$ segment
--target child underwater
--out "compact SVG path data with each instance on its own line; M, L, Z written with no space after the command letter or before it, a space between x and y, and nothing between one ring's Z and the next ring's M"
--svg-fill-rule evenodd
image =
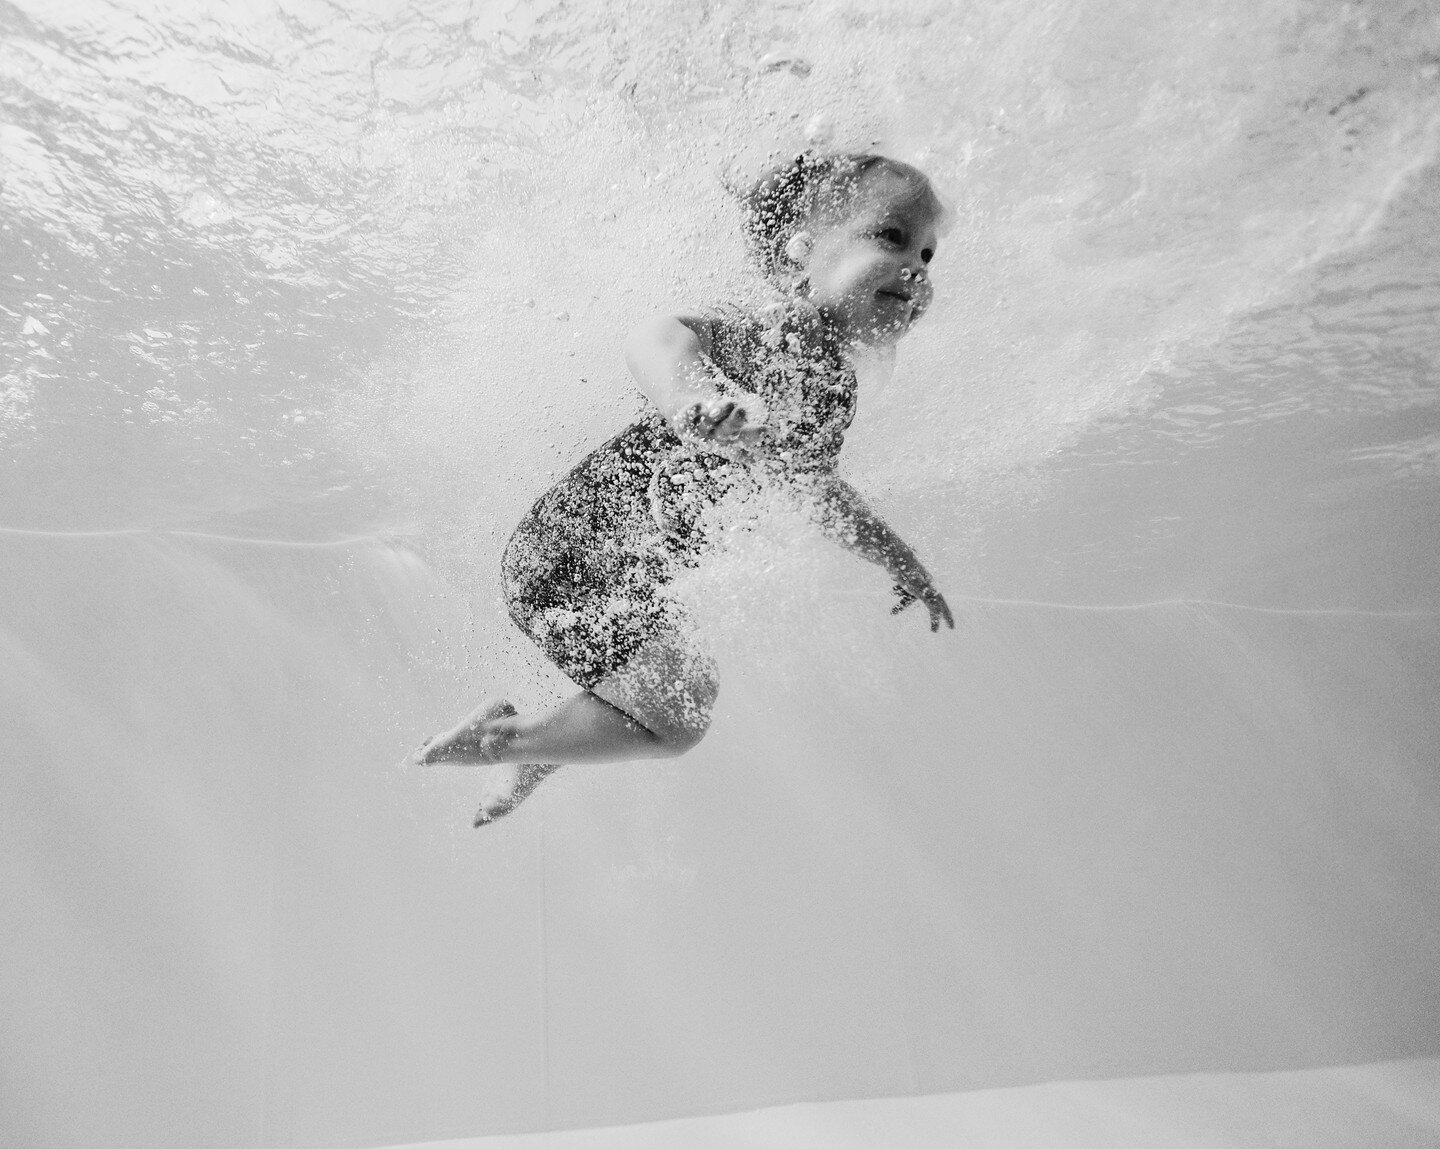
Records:
M678 756L703 739L718 692L717 670L669 583L717 542L705 516L721 499L781 483L797 496L825 537L887 570L900 598L895 613L917 600L927 608L932 631L954 624L950 609L913 551L836 472L837 456L856 409L855 351L892 347L924 312L934 295L928 269L946 212L924 173L880 154L802 155L762 178L744 197L746 239L759 270L787 296L754 315L727 308L705 316L659 316L639 326L625 341L626 362L654 409L586 457L533 505L506 545L502 563L503 590L512 620L583 690L547 713L523 716L504 698L488 698L453 728L426 741L412 756L419 764L497 765L482 795L476 827L508 813L559 765Z

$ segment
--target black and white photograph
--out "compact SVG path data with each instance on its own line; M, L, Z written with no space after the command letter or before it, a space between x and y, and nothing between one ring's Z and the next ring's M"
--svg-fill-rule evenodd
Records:
M1440 6L1411 0L0 0L0 1145L7 1149L1440 1149Z

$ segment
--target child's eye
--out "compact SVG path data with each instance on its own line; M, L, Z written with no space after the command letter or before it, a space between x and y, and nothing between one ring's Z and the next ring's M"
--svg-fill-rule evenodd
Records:
M904 233L900 228L891 227L882 229L877 233L878 237L889 243L899 246L903 246L905 239Z

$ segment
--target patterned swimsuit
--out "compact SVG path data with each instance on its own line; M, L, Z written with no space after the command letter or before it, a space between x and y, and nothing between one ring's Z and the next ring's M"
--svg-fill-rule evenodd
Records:
M711 320L711 356L727 384L756 393L765 401L767 436L743 463L681 439L661 414L652 411L584 458L531 508L508 541L502 561L502 584L512 620L572 679L587 689L622 668L647 640L682 626L684 611L666 588L680 570L695 565L714 540L708 536L702 516L725 494L797 476L832 471L857 404L854 370L836 354L805 355L793 331L794 313L769 326L750 316L728 312Z

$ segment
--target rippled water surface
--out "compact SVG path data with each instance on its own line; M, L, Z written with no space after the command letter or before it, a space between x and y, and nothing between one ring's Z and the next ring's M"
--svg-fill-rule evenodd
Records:
M1421 423L1433 395L1432 267L1434 122L1440 98L1434 17L1421 5L1218 4L1161 14L1150 4L635 4L465 4L118 5L86 3L4 6L4 347L5 525L57 530L188 525L303 538L440 523L472 531L477 504L507 515L552 471L635 407L617 356L617 333L648 311L753 292L741 263L726 184L755 171L772 149L795 149L813 116L834 124L836 146L880 145L930 169L959 210L939 265L940 304L903 352L896 385L869 402L874 444L913 443L902 469L887 446L852 452L884 484L930 493L939 509L978 489L1005 500L1017 473L1069 448L1100 420L1153 427L1155 448L1182 454L1240 422L1326 410L1341 418L1408 412ZM1418 482L1434 452L1424 433L1350 446L1356 475L1389 459ZM1201 395L1170 405L1176 371Z

